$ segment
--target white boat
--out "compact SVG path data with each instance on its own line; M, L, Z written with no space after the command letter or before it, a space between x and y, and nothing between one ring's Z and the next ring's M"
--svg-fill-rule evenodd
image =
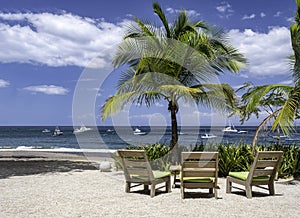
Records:
M201 137L203 139L208 139L215 138L218 136L211 134L207 134L206 132L204 136L203 134Z
M143 135L147 133L141 131L140 129L136 128L135 129L133 133L135 135Z
M227 126L229 127L225 127L222 131L225 133L238 133L238 130L233 126Z
M49 129L45 129L41 132L45 133L49 133L51 131Z
M288 136L286 135L280 135L279 138L288 138ZM271 136L275 139L278 139L278 136Z
M240 134L249 132L244 130L239 130L238 133Z
M53 133L53 136L59 136L63 135L63 132L58 128L60 127L56 127Z
M91 128L89 128L83 125L80 126L82 127L74 129L73 133L75 133L73 134L85 132L91 130L93 129Z

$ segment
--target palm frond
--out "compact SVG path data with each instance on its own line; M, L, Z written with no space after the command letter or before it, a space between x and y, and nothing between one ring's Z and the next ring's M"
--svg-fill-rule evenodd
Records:
M154 4L153 2L153 10L159 17L164 26L166 33L166 35L169 39L171 36L168 20L166 18L164 13L161 8L159 4L155 2Z
M243 101L246 102L247 102L246 111L248 113L252 111L257 107L258 107L260 103L266 95L267 93L272 92L279 91L277 92L289 93L292 89L292 87L286 85L280 84L270 84L272 85L267 85L259 86L249 89L249 91L242 96Z
M283 106L272 127L273 131L279 125L282 129L284 133L288 134L294 125L294 120L300 105L300 86L296 86L290 93L289 97L288 98Z

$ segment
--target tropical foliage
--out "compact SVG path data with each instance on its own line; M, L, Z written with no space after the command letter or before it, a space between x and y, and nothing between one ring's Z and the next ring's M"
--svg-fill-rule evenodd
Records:
M261 107L268 107L270 112L269 116L265 119L260 127L267 121L274 117L272 129L281 128L285 134L289 134L290 130L293 129L294 121L295 119L299 118L300 105L300 0L296 0L297 8L295 16L295 21L290 27L290 31L292 46L294 53L290 58L292 67L292 75L294 86L290 86L279 84L274 84L255 87L250 87L247 92L247 93L243 95L242 99L245 106L240 107L242 110L242 121L249 118L252 113L257 115Z
M225 71L237 72L245 65L246 61L242 54L228 42L226 34L222 30L210 27L202 21L192 22L185 11L181 11L173 23L169 22L161 8L156 2L153 5L154 14L158 15L163 27L157 27L150 23L145 23L135 17L135 22L128 27L128 31L123 41L119 47L114 57L113 62L114 66L117 67L124 65L128 66L128 70L124 72L121 76L116 94L108 99L102 109L102 119L120 111L127 103L133 103L139 105L145 104L148 108L156 102L163 100L167 101L171 118L172 136L170 144L171 149L178 143L178 136L177 119L176 115L179 109L179 99L189 103L203 104L209 106L225 110L234 105L234 93L231 87L227 84L215 84L210 81Z
M254 155L252 151L251 145L243 144L224 144L212 145L208 148L201 145L196 145L190 149L193 151L213 151L218 151L219 155L219 177L226 177L230 172L239 171L247 171L249 170L254 159ZM283 154L280 166L278 170L279 177L286 177L293 176L296 178L300 178L300 147L293 145L288 146L276 145L270 146L256 146L254 151L283 151ZM130 146L126 149L140 149L145 150L148 158L153 169L168 170L171 164L169 153L169 147L162 144L155 144L151 145ZM190 150L186 147L180 147L180 151L185 151ZM119 160L116 156L114 160Z
M256 132L253 139L252 147L254 153L254 148L256 144L258 135L262 128L267 125L269 121L273 120L274 121L277 117L291 92L293 91L293 87L287 85L279 84L264 85L260 86L255 86L250 83L246 83L245 85L236 91L237 92L247 89L245 93L242 96L240 105L235 108L240 112L241 119L241 123L249 119L252 114L255 114L258 119L260 113L265 112L267 115L263 121L259 124ZM280 134L281 126L279 125L275 128L277 128L277 136L278 144L280 144Z

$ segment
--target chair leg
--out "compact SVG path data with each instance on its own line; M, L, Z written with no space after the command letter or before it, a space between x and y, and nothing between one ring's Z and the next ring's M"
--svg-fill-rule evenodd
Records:
M131 184L130 182L126 182L125 188L125 192L128 193L130 192L130 188Z
M149 189L148 185L144 185L144 191L147 191Z
M226 183L226 193L231 193L232 189L232 183L228 177L227 176Z
M209 194L213 194L213 188L209 188Z
M166 181L166 190L169 194L171 191L171 180L170 179Z
M246 192L246 197L248 198L252 198L252 186L251 185L247 185L245 186Z
M214 196L217 200L218 198L218 193L217 189L219 189L215 187L214 190Z
M181 190L181 198L184 199L184 188L181 184L181 188L180 186Z
M269 190L270 195L275 195L274 181L273 181L268 184Z
M152 183L151 186L150 194L151 198L155 196L155 184Z

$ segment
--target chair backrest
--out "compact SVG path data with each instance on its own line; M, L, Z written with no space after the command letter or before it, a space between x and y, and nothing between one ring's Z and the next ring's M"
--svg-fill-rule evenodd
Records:
M182 157L181 161L182 167L182 177L213 177L215 178L215 182L217 183L218 173L218 152L182 152Z
M280 162L283 152L281 151L261 151L256 153L256 155L253 163L249 172L247 180L252 182L253 177L260 176L268 176L271 178L268 180L274 180L279 167Z
M154 179L153 173L150 165L148 159L144 150L127 150L121 149L117 151L117 152L121 159L124 172L126 181L130 181L136 179L138 179L146 181L153 181Z

